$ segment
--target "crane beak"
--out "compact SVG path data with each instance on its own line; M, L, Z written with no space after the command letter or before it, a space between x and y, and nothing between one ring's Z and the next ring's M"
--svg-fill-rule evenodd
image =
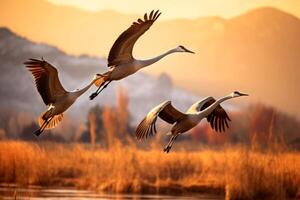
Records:
M195 54L196 53L192 51L185 48L185 51L189 53Z
M240 92L240 96L249 96L249 94L241 93Z

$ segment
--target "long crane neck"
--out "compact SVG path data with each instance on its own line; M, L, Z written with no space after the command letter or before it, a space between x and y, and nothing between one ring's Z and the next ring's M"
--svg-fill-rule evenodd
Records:
M199 116L204 117L208 116L211 112L213 112L214 109L223 102L229 99L234 98L230 95L223 97L219 99L215 102L205 109L197 113Z
M144 60L140 60L141 66L141 68L148 66L160 60L166 56L170 54L174 53L177 51L174 49L172 49L164 53L153 58Z
M78 97L82 95L84 93L94 84L97 79L93 79L88 85L81 89L77 91L73 92L76 97Z

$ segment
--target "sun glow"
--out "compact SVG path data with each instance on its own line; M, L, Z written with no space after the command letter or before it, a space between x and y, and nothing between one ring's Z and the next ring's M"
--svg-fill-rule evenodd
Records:
M209 0L211 1L203 0L196 0L176 1L176 3L173 1L168 1L154 0L150 1L144 0L130 0L126 1L118 0L53 0L46 0L54 4L74 6L81 9L91 11L109 10L113 10L129 14L138 14L143 13L147 10L158 8L166 13L163 19L190 18L196 18L206 16L218 16L222 17L227 18L239 15L249 10L254 9L260 7L272 7L277 8L290 13L299 17L300 15L300 1L296 0L283 0L285 1L273 0L241 0Z

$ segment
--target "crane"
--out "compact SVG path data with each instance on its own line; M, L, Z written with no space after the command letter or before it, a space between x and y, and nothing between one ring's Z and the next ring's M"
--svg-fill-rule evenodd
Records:
M169 141L163 150L167 153L169 152L174 142L179 135L184 133L193 128L204 118L209 122L212 128L218 132L225 131L226 128L229 128L228 121L231 121L225 110L221 106L220 104L225 101L230 99L249 95L236 91L232 92L232 93L217 100L212 97L208 97L195 103L184 113L178 110L172 106L171 101L166 101L153 108L141 122L138 126L136 130L136 136L138 140L144 139L151 135L153 135L157 132L155 125L158 117L170 124L173 124L173 128L166 134L171 136Z
M78 89L72 92L69 92L64 89L60 82L57 69L43 59L42 60L34 59L30 59L24 63L26 67L32 74L35 82L36 87L44 102L49 108L39 116L38 121L40 128L33 133L34 135L38 136L46 129L50 129L55 127L63 118L63 114L76 100L80 96L88 90L101 76L98 74L96 74L90 83L85 87L79 90Z
M158 61L168 55L176 52L180 52L195 53L184 47L185 46L180 45L153 58L144 60L139 60L134 58L132 54L134 45L139 38L141 36L148 30L161 14L158 9L157 11L152 10L149 15L145 14L143 20L139 18L136 22L135 22L117 38L109 52L108 60L108 64L109 70L102 74L102 78L95 82L95 84L98 88L95 92L90 95L91 100L95 98L103 89L107 87L110 82L122 79L137 72L137 71Z

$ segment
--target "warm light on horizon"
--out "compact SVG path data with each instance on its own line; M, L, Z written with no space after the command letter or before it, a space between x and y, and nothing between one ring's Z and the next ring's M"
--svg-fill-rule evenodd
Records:
M228 18L236 16L256 8L263 7L273 7L292 14L300 18L300 1L296 0L287 0L283 1L275 0L248 0L244 1L238 0L212 0L208 1L204 0L196 0L176 1L176 4L172 1L168 1L154 0L150 2L145 0L131 0L127 1L117 0L56 0L45 0L57 5L72 6L85 10L96 12L96 11L111 10L128 14L141 14L148 10L159 9L165 13L161 20L165 20L183 18L193 19L208 16L218 16Z

